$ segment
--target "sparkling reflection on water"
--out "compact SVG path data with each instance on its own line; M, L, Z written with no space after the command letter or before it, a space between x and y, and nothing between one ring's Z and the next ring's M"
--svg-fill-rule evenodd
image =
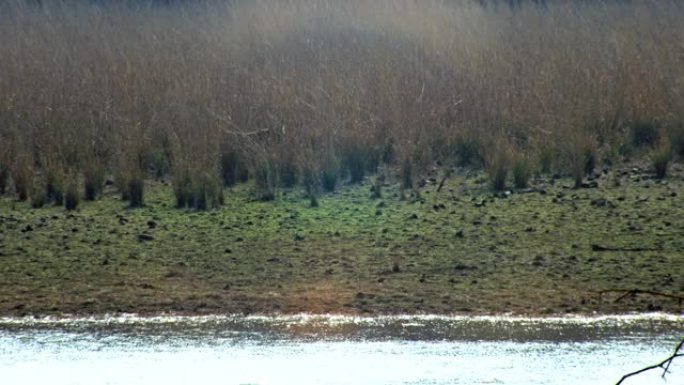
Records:
M677 340L684 336L684 317L655 314L643 316L541 318L408 316L371 318L303 315L275 317L212 316L206 317L163 317L141 318L130 316L94 318L32 319L0 318L0 384L271 384L280 385L341 384L614 384L623 374L657 362L669 355ZM676 362L665 383L656 371L637 377L626 384L684 384L684 362Z

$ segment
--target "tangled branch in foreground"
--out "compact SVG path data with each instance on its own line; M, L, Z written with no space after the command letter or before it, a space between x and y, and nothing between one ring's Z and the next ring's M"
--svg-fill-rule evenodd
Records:
M628 378L639 374L653 369L662 368L663 372L662 376L664 379L669 370L670 366L675 358L684 356L684 339L682 339L674 350L673 354L666 359L659 363L651 366L646 367L634 372L624 375L615 385L620 385Z

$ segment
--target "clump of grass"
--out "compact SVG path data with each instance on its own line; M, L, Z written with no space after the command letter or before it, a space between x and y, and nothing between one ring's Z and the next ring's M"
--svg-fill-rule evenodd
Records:
M133 208L138 208L144 206L144 181L142 173L134 173L129 179L127 183L127 188L129 196L129 206Z
M239 182L246 182L248 179L248 171L237 152L231 148L223 150L220 156L220 170L221 178L225 187L229 187L234 185Z
M580 162L576 161L574 161L572 167L572 176L574 183L574 187L575 189L579 189L582 185L584 178L584 173Z
M179 156L179 161L183 160L183 164L176 164L172 176L172 183L177 208L191 208L197 210L208 210L221 206L224 202L223 188L226 181L224 178L224 170L220 168L221 164L217 160L215 165L207 159L202 162L195 161L185 156Z
M384 182L384 178L382 174L379 174L375 176L373 183L371 187L371 199L378 199L382 198L382 185Z
M212 177L209 173L203 172L192 183L192 196L188 203L192 203L194 208L197 210L206 210L216 208L220 206L224 203L224 198L222 186L217 177Z
M573 135L569 140L568 156L568 160L574 182L574 188L581 188L585 175L592 174L596 165L597 155L596 141L591 135L582 133Z
M485 165L487 173L489 177L492 188L496 191L501 191L505 190L510 166L509 164L510 160L509 150L507 145L503 144L498 139L498 143L492 147L494 151L488 155L487 160Z
M224 186L229 187L235 185L237 182L237 154L232 151L227 152L223 152L221 155L221 176Z
M12 173L15 191L18 201L25 201L29 198L29 193L32 187L33 173L30 166L27 161L20 160Z
M2 163L0 163L0 195L4 195L6 193L10 174L9 171L9 167L8 167Z
M173 190L176 201L176 207L179 208L192 207L194 204L194 200L192 192L192 181L189 172L186 170L176 170L174 175L172 181Z
M287 188L292 188L297 184L298 180L298 176L294 167L292 164L281 164L278 168L278 179L280 187Z
M601 159L601 163L606 166L611 166L616 165L620 163L621 159L619 152L619 147L611 145L604 149Z
M291 188L297 184L298 180L298 176L297 167L293 159L284 158L286 159L280 159L280 160L277 166L278 178L279 185L284 188Z
M210 204L209 200L207 196L207 189L208 187L201 179L192 184L192 197L191 201L195 209L201 211L209 209Z
M528 156L523 154L519 154L514 157L512 171L514 182L514 186L519 189L523 189L528 187L529 182L532 172L532 166Z
M114 184L118 190L122 201L126 201L130 200L130 194L129 177L126 172L122 170L118 170L114 175Z
M549 174L552 172L554 159L556 158L556 154L553 148L549 145L543 145L539 150L538 155L539 171L544 174Z
M660 132L659 125L656 121L650 120L640 119L633 122L630 128L631 140L632 145L637 148L648 147L652 147L656 145L660 139Z
M105 169L102 165L96 164L91 164L86 167L83 173L84 181L84 199L87 201L92 201L96 200L101 193L104 186L105 178Z
M336 188L339 179L340 169L340 163L338 159L333 154L328 154L323 162L323 166L321 172L321 181L323 189L328 192L333 192Z
M80 202L80 198L78 190L78 185L77 178L71 177L69 181L67 182L66 187L65 193L64 200L65 209L70 211L75 210L78 206Z
M674 125L670 131L669 136L669 140L672 146L673 153L677 155L680 159L684 160L684 123L679 122Z
M58 168L51 168L46 171L46 184L45 188L47 196L46 198L54 204L60 206L64 204L65 187L64 178L63 172Z
M490 180L492 187L495 191L502 191L506 189L506 182L508 174L508 166L503 162L497 161L488 166Z
M394 142L393 138L389 137L382 143L381 148L381 159L382 163L387 164L391 164L395 161L396 155L396 151Z
M343 154L344 166L349 174L351 183L358 183L362 182L366 174L367 162L367 155L362 146L353 142L346 145Z
M401 186L402 190L408 189L412 189L414 185L413 174L413 164L410 159L407 157L402 161L400 170L401 174Z
M242 161L240 159L238 160L237 173L238 181L241 183L247 183L250 179L250 171L246 164Z
M31 201L31 207L35 209L43 207L46 203L47 197L46 191L43 184L34 184L32 188L30 199Z
M254 193L257 200L264 201L270 201L275 199L276 195L276 177L274 169L270 162L264 161L257 164L254 170Z
M625 161L629 161L636 153L636 149L631 138L631 135L626 135L623 139L619 145L616 145L617 149L616 153L619 155L621 159Z
M457 165L464 167L469 166L480 166L483 162L481 151L481 142L474 137L460 136L455 140L454 147L454 151L457 158Z
M305 189L306 196L309 198L310 203L310 207L318 207L319 203L317 198L320 182L318 179L318 173L310 166L305 166L302 171L303 178L303 182Z
M658 146L652 150L650 157L655 173L655 177L658 179L662 179L666 177L668 168L668 165L672 158L672 148L670 143L666 140L662 140Z
M155 177L157 180L161 180L169 173L170 169L170 161L169 157L168 152L161 148L157 148L152 152L150 162L151 167Z
M584 175L589 175L593 174L597 164L598 153L595 141L591 140L587 140L584 144L583 149L583 169Z

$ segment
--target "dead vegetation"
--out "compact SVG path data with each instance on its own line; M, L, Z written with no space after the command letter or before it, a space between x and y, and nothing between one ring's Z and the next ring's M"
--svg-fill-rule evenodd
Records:
M221 186L252 179L257 200L275 199L278 187L304 186L313 203L318 190L333 191L341 181L358 182L384 164L395 170L407 190L432 165L484 167L491 171L492 187L503 190L509 183L509 160L514 158L514 184L522 189L533 172L572 174L578 188L596 167L618 163L626 157L652 157L657 177L665 177L672 154L682 154L684 111L684 34L682 5L676 1L640 2L523 2L517 7L478 1L346 1L318 0L157 2L91 2L72 0L37 2L14 0L0 4L0 191L10 192L10 184L19 199L48 200L61 205L64 190L95 200L109 178L133 207L144 205L142 181L148 177L171 180L178 206L204 209L221 204Z

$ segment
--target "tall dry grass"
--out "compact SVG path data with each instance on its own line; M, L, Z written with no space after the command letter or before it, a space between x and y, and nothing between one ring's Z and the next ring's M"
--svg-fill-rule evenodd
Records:
M600 151L616 154L637 122L653 122L663 134L684 123L684 6L675 1L523 2L512 8L502 2L427 0L283 0L155 2L11 1L0 4L0 171L9 170L14 186L33 183L30 174L79 175L89 199L97 196L102 170L114 180L128 199L133 186L142 195L141 178L169 176L180 196L180 206L210 207L220 202L220 186L244 179L246 171L255 181L256 194L263 199L272 198L278 186L300 182L313 192L312 180L331 191L341 179L358 181L384 163L400 166L415 177L431 164L481 164L483 159L494 159L501 144L532 159L543 159L543 169L552 164L571 175L578 166L577 144L590 137ZM132 205L142 204L142 196L133 198Z

